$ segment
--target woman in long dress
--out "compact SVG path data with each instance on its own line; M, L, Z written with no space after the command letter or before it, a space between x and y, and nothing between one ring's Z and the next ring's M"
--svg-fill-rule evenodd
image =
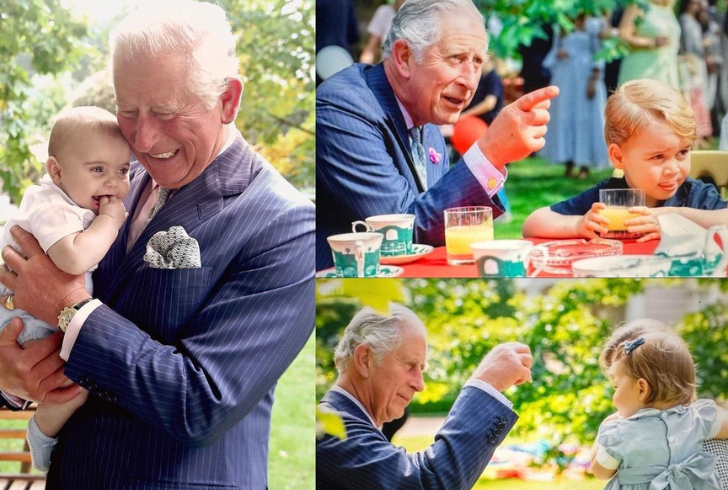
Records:
M552 163L566 164L566 176L570 177L574 166L580 167L579 178L586 178L589 168L607 167L608 157L603 133L604 123L603 111L606 101L606 90L603 80L604 61L595 61L594 56L601 48L598 34L601 29L601 19L588 19L582 14L575 21L575 30L565 35L555 34L553 47L544 60L543 66L551 70L551 84L559 86L561 94L551 103L549 130L545 137L546 143L540 154Z
M630 46L631 52L623 58L619 76L619 84L632 80L645 78L661 80L679 90L680 86L678 72L677 57L680 44L680 26L673 10L674 0L650 0L648 8L644 11L635 5L628 6L620 23L619 34Z

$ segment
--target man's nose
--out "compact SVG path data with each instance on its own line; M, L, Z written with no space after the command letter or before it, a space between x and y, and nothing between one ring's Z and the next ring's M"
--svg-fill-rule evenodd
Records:
M422 392L424 389L424 383L423 374L422 370L418 368L413 375L412 383L411 385L413 389L417 392Z
M141 152L146 153L150 151L159 138L159 122L152 116L139 114L136 124L136 130L134 136L134 141L135 149Z
M460 81L468 90L473 91L477 89L480 79L480 69L473 61L469 61L462 64L461 71L461 77Z

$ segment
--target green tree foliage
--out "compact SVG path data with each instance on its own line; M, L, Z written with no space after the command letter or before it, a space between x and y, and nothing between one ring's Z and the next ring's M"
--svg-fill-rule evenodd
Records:
M289 1L285 0L220 0L219 4L225 9L238 39L237 51L241 66L241 75L245 84L241 108L236 123L249 142L259 146L259 151L269 159L284 176L298 187L313 187L315 172L315 115L314 111L315 83L313 76L314 48L314 3L310 0Z
M491 50L499 57L516 56L519 44L529 46L534 38L547 39L543 26L547 24L554 24L559 26L562 32L568 32L574 29L574 19L581 13L596 16L601 16L634 3L645 8L649 0L486 0L473 0L486 17L495 16L502 22L502 32L498 37L491 40ZM598 55L609 60L626 54L626 45L616 38L603 40L603 50Z
M60 0L14 0L0 5L0 102L0 178L3 182L3 189L8 192L15 201L19 201L22 191L30 182L29 178L38 172L40 165L30 151L29 133L32 126L27 100L32 94L31 79L33 74L44 74L59 73L73 66L80 53L80 40L86 33L86 24L72 17L70 12L62 6Z
M510 390L506 394L521 417L515 431L525 437L548 439L556 445L568 440L591 443L602 420L614 410L611 400L612 390L597 364L602 345L613 327L624 318L626 306L630 298L643 292L648 285L665 289L665 294L681 294L677 287L685 284L684 280L593 279L588 281L561 280L539 294L529 294L522 287L535 287L539 281L489 280L402 280L407 306L413 309L428 327L429 367L426 376L426 389L415 398L422 409L446 412L484 354L501 342L520 341L530 346L534 355L533 382ZM689 344L699 367L699 396L728 398L728 354L725 348L728 339L728 281L692 282L706 298L701 310L687 314L676 327ZM336 377L331 359L332 349L346 324L362 303L350 293L344 301L334 299L335 290L328 290L330 295L317 301L317 396L321 396Z

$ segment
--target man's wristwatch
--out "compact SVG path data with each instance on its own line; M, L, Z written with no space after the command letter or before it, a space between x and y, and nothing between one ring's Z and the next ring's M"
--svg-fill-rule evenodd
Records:
M85 305L93 300L93 298L88 298L69 307L65 307L60 313L58 317L58 327L61 332L65 334L68 326L76 313Z

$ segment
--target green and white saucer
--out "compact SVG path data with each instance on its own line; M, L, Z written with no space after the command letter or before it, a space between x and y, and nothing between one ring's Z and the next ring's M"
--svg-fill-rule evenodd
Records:
M411 254L395 256L380 256L380 264L391 265L397 265L411 263L429 254L434 250L433 246L421 244L413 244L413 253Z

